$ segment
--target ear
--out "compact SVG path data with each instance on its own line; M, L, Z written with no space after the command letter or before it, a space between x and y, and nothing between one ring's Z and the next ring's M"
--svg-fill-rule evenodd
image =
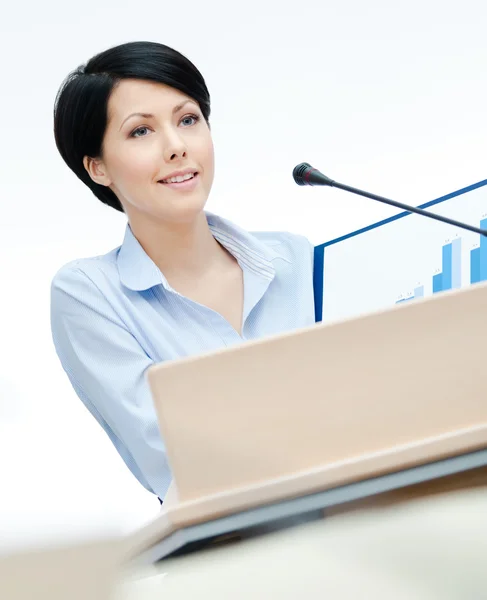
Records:
M96 159L86 156L83 159L83 165L93 181L96 183L107 187L111 185L111 180L107 173L106 169L102 160L100 159Z

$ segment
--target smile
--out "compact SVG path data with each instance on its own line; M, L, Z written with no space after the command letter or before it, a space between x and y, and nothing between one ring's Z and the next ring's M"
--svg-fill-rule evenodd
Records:
M181 183L188 180L193 178L196 174L197 173L187 173L189 174L169 178L160 182L165 183Z
M178 176L170 178L166 180L162 180L157 182L165 186L183 191L192 190L196 185L198 181L198 175L200 175L196 172L194 173L190 173L183 176Z

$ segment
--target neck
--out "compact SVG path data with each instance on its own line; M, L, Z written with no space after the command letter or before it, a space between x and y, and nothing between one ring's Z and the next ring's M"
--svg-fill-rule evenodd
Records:
M202 276L220 262L227 259L226 252L213 236L208 224L205 213L201 212L196 219L189 222L179 223L144 222L143 224L131 221L130 226L133 233L147 254L167 278L180 275L195 277Z

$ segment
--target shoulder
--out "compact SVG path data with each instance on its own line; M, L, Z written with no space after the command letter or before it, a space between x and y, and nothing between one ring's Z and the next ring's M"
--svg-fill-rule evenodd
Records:
M67 327L76 328L78 332L92 330L96 328L102 329L110 323L123 326L123 319L120 309L121 287L116 260L113 251L107 255L73 260L63 265L55 274L51 281L50 298L50 316L53 335L60 339L64 336L64 331Z
M301 258L308 259L313 257L314 247L307 237L303 235L284 231L259 231L250 233L252 235L282 258L292 261Z
M115 281L118 276L116 260L119 249L119 247L105 254L91 257L79 258L70 261L61 266L52 278L51 285L51 292L59 291L63 291L73 296L79 296L86 294L87 290L98 290L103 293L104 288L109 287L110 281Z

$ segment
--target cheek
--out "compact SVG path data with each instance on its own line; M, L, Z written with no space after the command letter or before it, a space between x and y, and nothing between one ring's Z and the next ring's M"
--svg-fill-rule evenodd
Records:
M113 161L115 178L125 182L145 180L148 178L152 178L157 171L160 164L155 156L150 144L133 144L133 145L116 154Z
M201 139L198 150L199 151L200 159L205 165L207 169L211 169L213 167L214 159L214 149L213 142L211 136Z

